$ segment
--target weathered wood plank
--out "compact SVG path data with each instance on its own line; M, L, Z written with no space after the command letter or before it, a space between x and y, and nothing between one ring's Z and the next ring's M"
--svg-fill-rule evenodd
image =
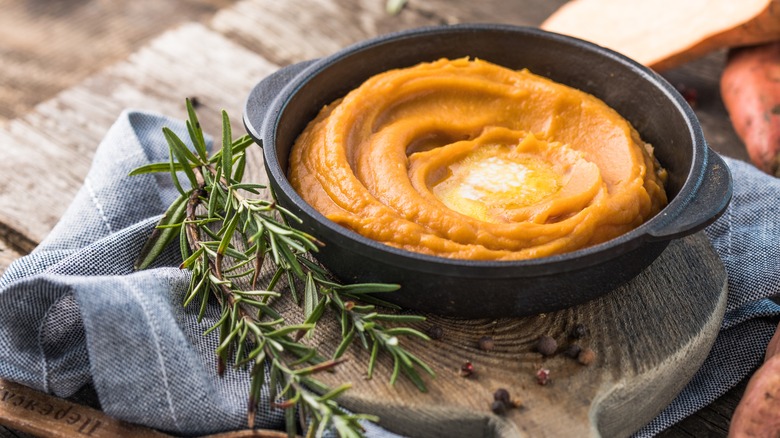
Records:
M240 41L267 59L282 65L325 56L355 42L389 32L428 25L445 24L442 19L432 15L405 11L397 16L391 16L385 12L385 1L323 0L290 0L283 2L272 0L245 0L216 14L210 25L217 31Z
M384 1L358 2L347 0L294 0L283 2L268 0L244 0L217 13L211 23L212 27L224 34L237 39L265 57L282 65L328 55L346 46L370 37L415 27L470 22L493 22L520 25L536 25L566 1L527 0L522 2L509 2L494 0L481 2L440 0L428 1L410 1L400 14L393 16L385 12Z
M104 134L120 112L126 108L146 109L177 117L185 117L184 98L197 95L206 131L219 134L220 122L219 111L224 108L230 112L237 135L242 130L241 115L243 102L250 88L257 81L278 67L199 24L188 24L163 35L124 61L86 80L77 87L66 90L53 99L37 106L35 112L10 122L0 133L0 144L6 145L6 155L0 164L0 172L15 178L0 182L0 222L32 242L40 242L62 214L86 175L94 151Z
M567 0L546 0L504 1L500 0L470 1L461 0L457 1L447 0L409 0L408 9L424 14L439 17L449 24L474 22L485 23L498 23L528 26L537 26L558 8L567 2Z
M0 276L3 274L10 263L19 258L22 254L9 247L0 239Z
M387 357L379 361L374 380L361 380L368 354L358 347L349 351L349 360L338 367L334 373L320 377L330 384L351 380L354 386L341 400L348 408L377 414L392 431L413 436L495 436L499 437L534 436L627 436L653 418L682 388L704 360L718 331L725 306L725 273L718 257L702 233L672 243L657 261L631 283L585 305L533 317L495 320L462 320L428 315L428 322L418 327L424 330L432 324L442 328L443 336L437 341L404 340L412 352L432 366L438 376L426 380L429 392L422 394L403 378L392 388L386 382L393 366ZM511 410L503 417L491 414L492 393L501 386L523 402L524 409ZM584 366L560 353L569 345L575 342L596 352L597 360L589 367ZM545 358L533 349L540 335L552 336L559 343L558 354ZM322 346L337 345L338 329L322 324L315 342ZM576 324L584 324L591 333L576 342L569 335ZM465 361L471 361L475 369L474 378L463 378L457 373ZM540 368L550 369L550 383L544 386L537 384L535 374ZM477 340L486 335L492 336L495 346L489 351L481 351Z
M0 86L0 121L16 118L28 112L37 104L52 97L58 92L81 81L88 76L122 59L145 44L153 37L174 25L192 20L207 20L219 9L231 5L236 0L171 0L162 2L155 0L138 0L130 2L109 2L96 0L26 1L0 0Z

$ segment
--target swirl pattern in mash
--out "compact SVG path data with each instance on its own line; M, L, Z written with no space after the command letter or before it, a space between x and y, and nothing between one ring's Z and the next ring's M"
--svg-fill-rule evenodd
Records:
M634 128L615 111L593 96L523 70L517 72L485 61L464 59L443 60L377 74L344 97L323 108L296 141L290 156L289 180L301 197L331 220L376 241L415 252L452 258L490 260L528 259L567 252L600 243L630 231L658 212L667 202L663 186L666 175L653 156L651 147L641 140Z

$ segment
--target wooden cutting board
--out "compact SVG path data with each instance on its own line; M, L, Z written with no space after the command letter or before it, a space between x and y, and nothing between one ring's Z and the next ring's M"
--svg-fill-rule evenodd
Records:
M368 354L360 350L352 350L350 360L340 366L334 374L322 378L333 385L350 379L355 385L341 401L347 408L380 415L381 424L398 433L414 436L522 437L598 436L613 437L628 436L649 422L672 400L699 368L710 350L721 324L727 297L726 275L720 260L704 234L700 233L671 243L657 261L630 283L596 300L577 307L532 317L508 319L461 320L430 315L421 329L436 325L442 329L442 339L429 342L409 343L411 350L434 368L437 378L427 380L428 393L420 393L409 382L399 381L393 389L386 383L391 367L390 360L382 362L375 377L369 381L362 379ZM510 410L506 416L495 416L490 409L494 391L503 387L523 403L521 408ZM559 352L575 342L594 351L597 359L586 367ZM557 339L559 354L545 358L534 349L540 335L547 335ZM588 327L589 335L579 340L571 339L570 334L577 323ZM478 340L485 335L493 337L495 347L489 351L478 349ZM476 374L466 379L459 374L460 366L468 361L473 364ZM540 368L548 369L550 380L546 385L538 384L536 374ZM324 336L318 341L326 345L334 343L333 337Z
M699 368L708 353L720 327L726 303L726 276L721 263L706 237L701 233L671 243L659 259L632 282L585 305L533 317L492 320L462 320L428 315L428 321L418 327L424 331L434 325L441 329L441 339L425 342L404 339L408 348L434 368L437 377L426 379L428 393L420 393L410 382L400 379L393 388L387 382L392 363L380 358L374 379L364 380L367 353L358 347L349 350L344 361L333 374L323 373L317 377L333 386L350 380L354 386L339 401L350 410L378 415L383 426L396 433L416 437L493 437L628 436L653 419L679 392ZM0 423L27 432L62 438L76 432L94 437L160 437L164 434L117 421L97 411L45 395L11 383L0 381ZM522 405L503 416L493 414L490 407L495 389L504 388ZM338 322L320 323L315 341L326 350L338 344ZM595 352L595 361L586 367L560 352L574 342ZM535 351L536 340L543 334L557 339L559 353L548 358ZM279 436L267 431L254 434L246 431L218 435L225 438L244 436ZM479 338L491 335L495 345L489 352L478 348ZM578 323L588 328L587 336L575 340L569 335ZM540 386L535 373L542 368L549 370L549 382ZM472 362L475 374L464 378L459 371L465 362Z

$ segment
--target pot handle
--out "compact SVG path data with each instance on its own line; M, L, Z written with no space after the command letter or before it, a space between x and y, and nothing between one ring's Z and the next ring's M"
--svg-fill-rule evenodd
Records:
M246 130L258 145L262 146L262 140L263 136L262 127L268 111L275 99L283 88L295 77L301 72L317 60L315 59L300 62L283 67L260 81L251 91L246 101L243 119Z
M726 209L732 197L732 179L728 166L722 158L707 147L703 169L698 179L698 183L683 202L683 207L675 216L667 216L650 229L648 233L652 240L669 240L685 236L699 231L715 221Z

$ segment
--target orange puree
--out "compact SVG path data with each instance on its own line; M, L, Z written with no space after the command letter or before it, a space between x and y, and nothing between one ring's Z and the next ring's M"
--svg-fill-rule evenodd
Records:
M381 73L323 109L298 138L291 153L289 175L292 185L305 200L333 221L367 237L399 248L438 256L467 259L524 259L559 254L603 242L633 229L658 212L668 202L663 187L666 175L653 156L652 149L626 120L596 97L523 70L517 72L488 62L466 59L444 60Z

